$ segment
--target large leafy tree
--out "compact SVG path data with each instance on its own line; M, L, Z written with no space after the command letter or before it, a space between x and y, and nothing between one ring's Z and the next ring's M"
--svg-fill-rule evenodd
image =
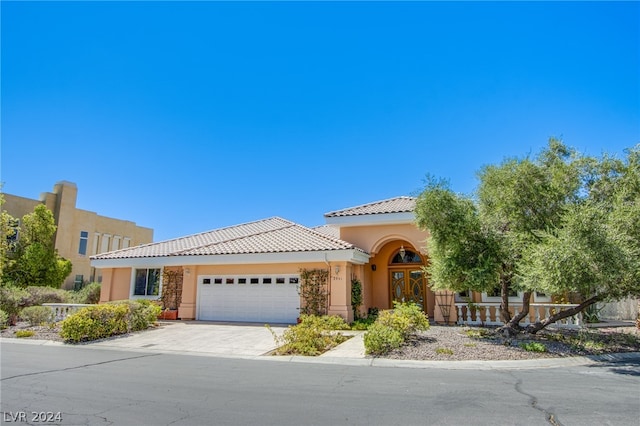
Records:
M19 239L14 248L6 253L7 262L3 271L3 281L22 287L31 286L47 286L59 288L72 270L71 262L59 256L54 244L56 227L52 212L43 205L38 205L31 214L23 215Z
M453 193L445 182L430 179L417 201L416 214L418 226L431 231L428 243L431 259L428 269L435 287L453 290L499 291L501 298L500 313L505 324L504 331L512 334L518 330L520 321L528 314L531 294L536 291L552 294L578 293L586 296L577 308L553 315L530 327L528 331L535 332L560 319L578 312L599 301L614 300L633 295L640 295L640 231L640 148L629 149L625 161L606 156L600 159L580 155L553 138L537 158L507 159L498 165L485 166L479 173L480 184L474 197ZM509 294L513 291L523 291L522 310L518 316L512 316L509 309Z
M0 193L0 285L3 285L3 277L5 269L13 263L9 257L10 252L13 250L13 243L16 232L14 225L16 222L15 218L9 215L2 207L4 204L4 197L2 193Z

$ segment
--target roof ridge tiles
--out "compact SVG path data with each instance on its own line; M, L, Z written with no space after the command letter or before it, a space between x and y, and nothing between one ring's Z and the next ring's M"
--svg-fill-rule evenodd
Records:
M220 241L215 241L197 246L187 248L173 252L169 255L178 256L183 253L207 247L211 247L236 241L256 236L263 235L284 229L296 226L297 224L286 219L276 216L272 216L272 217L256 221L246 223L224 228L213 230L208 232L215 232L244 226L262 222L267 222L275 219L286 222L280 226L275 227L271 229L245 234L247 235L240 235L232 238L224 239Z
M402 196L398 196L376 201L362 204L359 205L341 209L328 212L324 214L324 217L338 216L342 215L346 212L355 211L368 208L379 205L391 203L395 201L404 200L410 201L415 200L418 198L404 195ZM361 214L375 214L373 213L358 213Z
M311 232L315 235L327 240L345 245L348 246L345 248L355 248L361 250L352 243L346 241L339 238L336 238L324 233L315 230L315 229L307 227L306 226L295 223L294 226L300 227L306 230Z

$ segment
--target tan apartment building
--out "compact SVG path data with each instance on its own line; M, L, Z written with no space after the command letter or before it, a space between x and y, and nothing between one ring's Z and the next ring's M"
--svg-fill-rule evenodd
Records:
M102 216L94 212L76 208L78 190L75 183L64 181L60 181L54 185L53 191L42 193L39 200L32 199L4 193L5 203L2 209L16 219L20 219L26 214L32 213L37 205L44 204L53 214L57 228L55 239L55 246L58 251L59 255L71 261L73 266L72 272L63 285L67 289L81 286L83 282L102 282L101 272L90 265L90 256L153 242L153 229L138 226L135 222Z

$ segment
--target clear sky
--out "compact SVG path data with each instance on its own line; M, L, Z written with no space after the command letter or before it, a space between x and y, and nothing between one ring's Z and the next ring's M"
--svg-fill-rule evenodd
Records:
M357 2L1 2L1 177L4 192L36 199L61 179L77 183L79 208L153 227L157 241L278 215L307 226L323 225L325 212L419 191L426 173L449 179L455 192L471 193L476 186L476 173L483 165L538 152L552 135L584 153L623 155L623 150L640 142L640 2L611 3Z

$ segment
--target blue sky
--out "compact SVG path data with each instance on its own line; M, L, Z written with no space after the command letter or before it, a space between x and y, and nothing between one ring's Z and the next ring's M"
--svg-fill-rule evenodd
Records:
M310 227L324 223L324 212L420 191L426 173L449 179L454 190L469 194L477 186L476 173L483 165L538 152L552 135L585 153L623 155L623 150L640 142L640 2L609 3L361 2L38 2L1 2L1 177L4 192L34 199L62 179L78 184L78 207L154 228L156 241L278 215Z

